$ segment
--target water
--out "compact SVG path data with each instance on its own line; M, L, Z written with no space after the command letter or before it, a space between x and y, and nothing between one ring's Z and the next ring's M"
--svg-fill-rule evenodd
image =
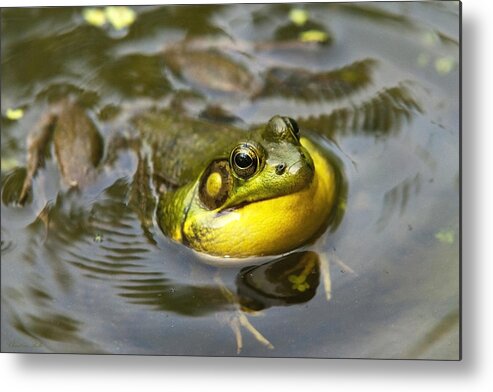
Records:
M81 8L2 9L2 126L1 133L2 179L1 230L2 302L1 341L3 351L221 355L237 355L236 327L242 331L242 356L418 358L457 359L459 352L459 11L457 2L440 3L316 4L301 6L310 13L310 28L324 31L331 39L329 44L277 49L270 45L275 37L286 39L295 31L288 18L292 5L187 6L136 8L136 23L121 31L87 25ZM82 195L62 188L56 164L51 159L34 183L34 197L23 209L12 204L24 174L27 135L49 102L73 93L91 110L106 140L129 108L159 103L165 106L178 91L189 89L203 95L188 108L198 113L205 103L218 105L247 124L264 122L278 112L298 119L302 127L318 131L322 145L332 141L342 161L348 188L345 214L336 231L324 235L311 249L325 253L330 269L330 301L324 283L324 264L316 264L316 253L307 252L301 264L295 257L257 269L221 268L205 265L188 249L168 241L156 228L146 234L137 215L126 207L128 184L137 163L131 153L120 156L116 170L108 170ZM164 66L162 50L185 37L235 43L244 53L238 56L260 84L270 68L291 66L314 72L355 69L348 84L330 85L323 93L305 80L297 91L271 90L226 96L175 76ZM275 279L294 268L296 275L308 270L307 287L301 292ZM245 326L245 317L273 346L262 343ZM23 108L24 114L20 120L6 119L7 108ZM242 311L232 293L237 293L244 308L263 309L260 315Z

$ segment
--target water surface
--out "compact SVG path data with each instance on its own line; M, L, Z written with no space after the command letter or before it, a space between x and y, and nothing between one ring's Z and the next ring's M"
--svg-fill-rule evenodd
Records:
M269 348L242 326L243 346L240 355L259 356L413 358L457 359L459 354L459 7L457 2L426 3L341 4L137 7L135 23L122 31L88 25L80 8L44 8L2 9L2 107L1 148L2 166L1 241L2 303L1 335L2 351L222 355L238 355L233 324L243 316L274 346ZM34 197L22 208L11 203L25 172L27 135L49 102L72 93L88 107L106 140L122 121L128 108L169 103L174 96L188 91L200 96L189 109L198 113L208 104L218 105L246 124L261 123L278 113L297 118L303 128L319 133L319 142L335 150L342 162L347 185L346 213L337 228L303 251L323 252L330 263L331 297L328 302L320 266L307 255L308 288L292 296L292 288L276 286L275 278L296 265L291 259L252 271L240 267L224 269L203 264L193 252L164 238L157 228L145 234L137 214L127 207L127 191L136 163L132 154L120 155L118 169L108 171L83 194L63 189L55 163L51 159L34 183ZM243 52L239 57L259 81L273 79L260 94L225 96L173 76L163 61L162 50L185 38L233 42ZM330 84L323 92L305 81L297 91L274 84L282 67L296 67L311 72L335 72L334 80L346 71L346 84ZM322 30L329 39L325 44L277 48L271 42L296 39L299 32L288 15L293 7L308 11L310 24L298 29ZM259 315L243 311L233 299L236 292L250 308L263 309ZM23 108L23 117L17 120L7 119L7 108ZM260 283L274 292L255 294L251 288Z

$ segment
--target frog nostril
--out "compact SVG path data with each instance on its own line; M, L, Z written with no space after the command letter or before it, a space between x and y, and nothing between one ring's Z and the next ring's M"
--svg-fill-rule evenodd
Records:
M283 174L286 169L286 164L284 163L282 163L277 165L275 171L276 169L276 174L280 175Z

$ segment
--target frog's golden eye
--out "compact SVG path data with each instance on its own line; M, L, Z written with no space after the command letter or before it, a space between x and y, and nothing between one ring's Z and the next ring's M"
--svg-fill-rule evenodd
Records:
M258 150L251 144L246 143L238 146L232 151L230 158L230 164L233 169L234 173L240 178L245 179L252 177L257 171L260 165L260 159Z

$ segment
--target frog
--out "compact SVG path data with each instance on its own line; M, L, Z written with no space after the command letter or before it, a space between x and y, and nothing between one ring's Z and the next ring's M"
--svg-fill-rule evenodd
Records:
M237 126L187 117L168 109L153 109L130 118L130 130L127 147L132 140L141 165L148 171L142 174L138 169L134 176L133 204L147 225L152 222L154 209L157 224L165 236L202 254L214 257L225 265L245 258L281 255L292 251L313 240L325 230L338 203L339 174L329 155L301 132L295 120L287 116L275 115L265 123L246 130ZM68 188L83 188L97 177L97 173L103 165L103 140L95 124L76 101L67 99L42 119L37 131L30 136L28 151L28 172L20 197L21 202L25 202L34 176L42 163L43 151L52 139L62 180Z
M241 258L255 256L268 256L285 253L298 247L310 240L322 229L329 217L336 199L335 171L313 143L301 135L296 122L288 117L276 115L263 126L246 133L229 128L228 132L220 131L223 139L208 151L213 155L203 160L196 160L200 166L180 175L178 189L163 194L159 201L157 212L159 225L163 232L175 241L185 244L202 253L230 258ZM195 149L201 144L196 142Z

